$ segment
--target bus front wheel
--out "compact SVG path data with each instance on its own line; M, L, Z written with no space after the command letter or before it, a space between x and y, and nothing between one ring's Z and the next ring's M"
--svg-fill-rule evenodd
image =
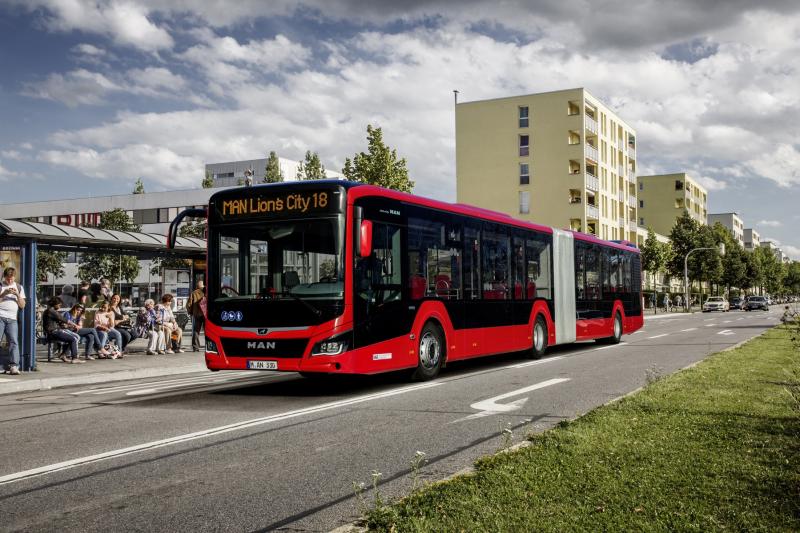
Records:
M547 348L548 336L546 323L544 319L541 315L538 315L533 326L533 331L532 348L529 356L533 359L540 359L544 354Z
M438 375L442 365L445 347L443 334L440 328L436 325L430 322L425 325L420 333L418 351L418 364L411 376L412 380L417 381L425 381L433 379Z

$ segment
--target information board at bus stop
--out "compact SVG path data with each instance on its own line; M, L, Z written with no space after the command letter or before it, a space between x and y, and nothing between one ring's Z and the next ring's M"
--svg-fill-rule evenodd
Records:
M173 303L173 309L178 310L185 308L186 301L190 295L191 291L191 280L189 270L177 269L164 269L164 293L172 294L174 298Z

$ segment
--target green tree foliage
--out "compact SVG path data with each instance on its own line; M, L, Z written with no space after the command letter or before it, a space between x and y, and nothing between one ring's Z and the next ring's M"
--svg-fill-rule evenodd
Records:
M353 159L347 158L342 172L348 180L362 183L366 183L406 192L411 192L415 184L409 178L405 158L398 159L396 151L386 146L383 141L381 128L374 128L368 124L367 129L368 153L362 152L355 155Z
M201 183L203 189L214 187L213 186L213 177L210 171L206 169L205 174L205 175Z
M687 212L678 218L669 235L670 240L674 254L672 258L668 263L667 268L670 276L675 277L683 278L684 270L684 258L689 251L696 247L700 239L699 235L700 231L700 224L689 216ZM689 274L691 279L697 279L696 272L690 268Z
M51 275L57 278L64 276L64 262L67 257L67 252L51 251L42 250L37 252L37 279L41 280L45 280Z
M279 160L275 151L270 151L265 168L265 174L262 183L275 183L284 181L284 177L279 164Z
M296 176L297 180L309 180L326 179L326 174L325 169L319 157L315 152L307 151L305 155L305 159L299 163Z
M78 274L81 279L92 280L98 280L105 277L115 283L121 279L132 282L140 272L140 266L136 256L130 256L111 254L84 253L78 267ZM105 212L101 215L101 223L97 226L101 229L124 231L140 231L140 226L134 223L124 210L118 208L113 210Z
M800 262L796 261L793 261L786 266L786 276L784 279L784 286L787 293L796 295L800 293Z
M138 178L134 185L133 194L144 194L145 190L144 185L141 179L142 178Z
M725 243L725 255L721 258L722 270L721 275L718 282L726 288L726 293L730 294L732 287L742 288L745 283L745 278L747 273L746 254L747 253L739 243L723 225L718 222L712 228L715 235L717 243Z
M672 246L670 242L662 243L656 238L656 234L652 227L648 227L648 235L641 248L641 253L642 269L653 275L653 286L655 287L657 274L663 272L671 260L673 255Z
M187 268L191 265L191 260L171 257L157 257L152 260L150 264L150 274L160 276L162 269L168 269ZM207 224L205 220L194 222L188 222L180 226L178 230L178 235L182 237L189 237L205 239Z

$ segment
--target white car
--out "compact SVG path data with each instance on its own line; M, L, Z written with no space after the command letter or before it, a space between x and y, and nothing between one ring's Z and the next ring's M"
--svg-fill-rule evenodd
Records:
M703 312L717 311L721 311L726 312L730 310L729 302L723 297L717 296L711 296L703 305Z

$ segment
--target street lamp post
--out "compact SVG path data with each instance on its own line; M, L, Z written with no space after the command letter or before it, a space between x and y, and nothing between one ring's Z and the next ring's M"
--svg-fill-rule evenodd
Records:
M725 255L725 243L719 243L718 247L706 247L694 248L687 253L684 259L684 290L685 304L687 312L691 311L689 296L688 275L688 259L691 254L696 251L709 250L718 250L721 256Z

